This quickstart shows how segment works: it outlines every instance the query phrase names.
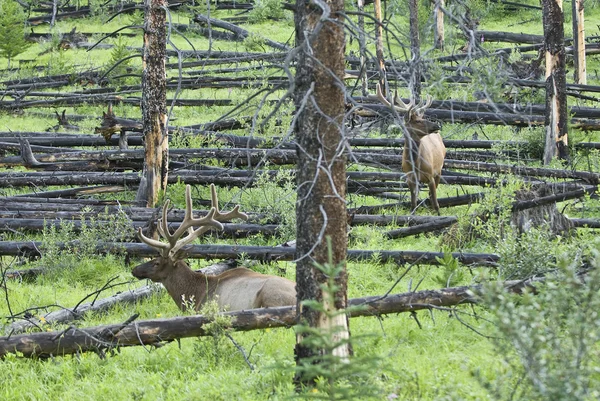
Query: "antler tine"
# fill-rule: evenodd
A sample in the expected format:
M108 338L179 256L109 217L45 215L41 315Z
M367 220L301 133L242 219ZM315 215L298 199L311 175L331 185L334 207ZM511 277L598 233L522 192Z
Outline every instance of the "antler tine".
M382 91L380 83L377 83L376 88L376 95L379 100L384 104L389 107L394 107L384 95Z
M408 104L404 103L402 99L398 96L398 92L396 90L394 93L394 103L397 109L403 111L410 112L414 106L414 100L411 100Z
M160 252L162 256L167 256L171 248L171 245L151 238L145 236L142 231L142 228L138 228L138 236L141 241L147 245L148 245L156 249Z
M183 246L192 241L205 231L200 231L204 227L209 228L214 227L222 231L223 227L222 224L215 219L216 209L213 207L205 217L201 218L193 218L192 208L191 189L190 185L187 185L185 194L186 202L186 206L184 218L181 224L172 235L169 232L166 222L166 209L163 210L163 228L165 232L164 235L172 246L171 253L173 254ZM185 238L181 238L186 231L189 233ZM194 231L193 226L202 226Z
M415 108L414 112L421 116L424 114L425 110L431 106L433 100L431 96L427 95L425 103L421 101Z
M211 187L211 205L216 211L215 216L215 220L220 221L218 222L224 221L228 221L235 218L239 218L245 220L249 219L248 218L247 214L239 211L240 206L236 205L233 210L229 212L223 213L219 210L218 198L214 184L211 184L210 189Z

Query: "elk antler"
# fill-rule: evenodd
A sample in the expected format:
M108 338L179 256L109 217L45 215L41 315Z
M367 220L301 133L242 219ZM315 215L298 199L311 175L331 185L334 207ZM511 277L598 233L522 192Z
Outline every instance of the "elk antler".
M397 91L394 91L393 104L384 96L379 82L376 87L377 98L384 104L389 107L394 109L400 112L406 112L409 117L412 115L419 117L423 117L425 111L432 103L432 99L430 95L427 95L427 99L425 103L421 101L416 106L413 99L408 104L403 101L398 95Z
M138 233L141 241L152 247L159 249L163 257L167 257L176 258L177 253L186 245L190 243L212 227L222 230L224 228L220 221L227 221L234 218L238 218L247 219L247 215L239 211L239 204L231 211L227 213L221 213L218 208L218 199L214 185L211 183L211 199L212 207L206 216L202 218L194 218L192 212L191 186L187 184L185 193L186 205L184 219L181 224L172 235L169 230L167 218L168 208L170 204L170 200L166 199L162 212L162 217L158 223L158 233L169 242L166 243L144 236L140 227ZM187 235L181 238L186 231ZM200 228L194 229L195 226Z
M421 100L417 106L415 106L413 111L417 116L422 117L424 114L426 109L430 107L433 101L431 96L427 95L425 103L424 104Z
M394 104L391 103L384 95L382 91L381 85L378 83L376 87L376 91L377 97L382 103L389 107L401 112L408 112L412 109L414 105L414 101L412 101L408 104L404 103L398 96L397 91L395 91L394 96Z

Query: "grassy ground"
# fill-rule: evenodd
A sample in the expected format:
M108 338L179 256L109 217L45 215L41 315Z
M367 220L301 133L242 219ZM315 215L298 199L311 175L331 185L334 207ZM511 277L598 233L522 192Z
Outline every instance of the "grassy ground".
M232 341L224 337L187 339L158 348L126 348L103 359L92 353L41 361L9 356L0 363L0 400L112 399L117 400L286 400L293 394L292 377L294 334L293 329L273 329L243 333L231 333L232 338L249 353L250 368ZM406 314L381 318L357 318L350 322L356 356L376 356L367 379L356 380L353 385L378 389L375 399L438 400L482 400L494 399L481 383L502 376L508 369L503 358L486 336L495 334L490 311L481 307L461 307L457 316L445 311L420 312L415 316ZM32 307L48 305L72 306L114 276L128 284L103 292L102 297L141 284L131 281L130 267L118 256L99 257L85 254L67 254L50 261L46 259L32 266L52 264L51 271L32 282L8 281L5 302L0 302L0 316L7 316ZM546 254L558 255L577 247L585 250L593 244L595 234L586 231L571 240L525 239L521 248L500 236L504 227L496 220L482 227L479 237L468 237L464 234L428 235L399 240L387 240L382 232L393 227L353 227L349 246L354 249L490 252L520 256L519 263L535 264L532 248L541 248ZM48 41L32 47L17 58L48 67L41 75L83 71L91 66L106 68L113 56L111 50L76 50L42 52L52 47ZM221 201L240 203L243 210L270 212L293 217L294 195L290 187L282 189L267 180L257 189L219 189ZM349 262L349 297L384 294L404 271L405 266L375 261ZM176 316L182 313L165 293L134 305L118 306L108 313L89 316L75 324L82 327L121 322L138 312L141 319ZM481 11L479 29L542 34L541 14L535 11L487 14ZM448 139L466 139L477 133L481 139L540 139L541 129L517 130L507 127L444 124L442 135ZM24 114L0 113L0 131L42 131L56 123L49 109L27 109ZM393 292L441 288L447 277L444 268L424 265L413 267ZM78 31L110 32L124 25L139 22L139 17L122 16L108 23L104 14L87 19L59 21L56 32L68 32L75 26ZM195 124L215 120L227 111L228 107L174 108L173 120L176 125ZM285 20L243 26L255 34L285 43L293 36L289 15ZM182 91L181 98L230 98L242 104L250 92L245 89L224 90L201 89ZM597 199L559 205L572 217L600 217L600 205ZM244 260L247 266L257 271L294 277L294 264L287 262L265 264ZM465 285L498 275L498 271L460 267L459 279L452 285ZM445 85L424 90L463 100L472 100L473 87ZM275 245L293 238L293 218L287 218L287 228L279 238L254 238L237 240L240 244ZM472 213L496 206L491 200L487 203L442 210L442 214L457 215L468 226ZM578 168L600 172L599 152L577 156ZM67 108L67 113L100 116L104 106L85 105ZM509 201L518 183L503 189L484 189L499 202ZM440 197L482 190L477 187L454 187L443 184L438 191ZM114 111L119 117L141 118L140 108L129 105L115 105ZM212 50L246 50L250 44L215 41ZM172 185L168 194L179 208L183 206L183 185ZM593 33L600 21L598 8L587 7L587 23ZM280 113L284 128L271 127L264 135L280 136L284 134L290 110ZM378 204L382 200L356 195L348 197L351 205ZM400 29L406 29L407 20L399 7L391 16ZM572 138L582 141L600 141L598 133L573 133ZM197 50L208 49L206 38L191 34L189 38ZM137 47L141 46L140 37L107 41ZM98 120L91 119L78 123L84 132L92 133ZM188 42L177 35L172 39L179 49L192 49ZM3 235L5 240L22 240L33 236L15 233ZM600 67L597 55L588 59L588 72ZM174 14L173 22L187 23L189 17L180 12ZM253 74L282 74L277 68L266 68ZM11 258L2 258L2 268L15 267ZM591 72L588 84L600 85L599 78ZM57 238L47 234L36 238L50 243ZM14 78L17 73L3 71L2 79ZM209 262L193 261L192 268L202 267ZM216 12L213 17L231 16L233 12ZM456 30L449 28L449 38L459 38ZM497 61L478 63L484 70ZM59 330L65 327L46 325L44 330ZM207 190L202 188L197 196L207 199ZM46 26L33 28L38 32L49 31ZM2 194L14 193L15 189L1 189ZM465 43L457 39L452 45L456 48ZM485 43L491 49L505 45ZM133 61L131 67L140 68L140 61ZM82 88L74 86L62 90L69 91ZM418 214L429 214L427 210L420 208ZM42 316L48 308L33 313ZM540 95L521 93L524 98ZM486 71L494 79L494 69ZM215 239L205 238L202 242L210 243ZM48 112L47 118L35 113ZM0 68L6 65L0 58Z

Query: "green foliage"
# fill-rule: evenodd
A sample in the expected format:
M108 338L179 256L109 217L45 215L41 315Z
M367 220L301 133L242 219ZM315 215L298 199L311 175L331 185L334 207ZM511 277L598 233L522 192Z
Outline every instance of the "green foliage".
M518 139L526 143L516 145L509 142L493 147L496 152L511 151L517 152L518 158L528 158L541 160L543 156L545 143L545 130L541 127L526 127L518 130Z
M107 70L110 70L109 79L113 80L122 81L119 76L129 73L129 69L131 69L133 59L131 58L125 59L135 54L135 52L127 48L128 44L122 35L118 35L114 42L114 46L110 53L110 58L107 64Z
M63 220L60 225L50 225L45 227L42 234L42 257L40 263L56 273L62 273L66 270L73 270L79 268L87 262L97 259L96 247L99 242L118 242L130 240L135 233L131 222L123 210L117 213L102 212L96 217L89 215L80 219L80 229L76 231L74 222ZM82 213L91 211L83 209ZM118 252L112 254L118 255Z
M254 34L250 34L243 40L243 45L246 51L251 52L265 52L265 42L264 38Z
M10 61L15 57L27 50L32 43L28 42L25 37L26 31L25 25L26 15L21 6L14 0L0 0L0 55L8 59L8 63L10 68Z
M302 335L302 345L314 351L314 356L301 359L293 369L296 377L303 383L315 383L309 388L304 388L302 393L297 396L302 399L343 400L363 400L379 398L382 390L372 381L373 372L378 371L379 365L379 358L372 354L360 356L356 355L348 356L335 354L336 349L348 347L356 340L352 337L346 338L345 333L347 329L343 326L311 327L305 324L295 325L295 333ZM346 315L359 307L350 307L339 310L330 307L332 303L324 300L333 300L339 290L336 280L345 268L345 262L333 264L330 253L330 261L322 265L315 263L315 267L327 277L327 281L320 285L324 301L309 300L303 301L303 306L319 312L325 321L334 322L341 319L346 319Z
M278 19L283 19L285 15L281 0L256 0L252 9L248 14L250 23L258 23L263 22L269 19L280 20Z
M279 225L278 235L286 241L295 237L296 228L295 197L295 180L294 173L290 170L282 170L278 171L276 176L272 177L266 172L261 174L256 178L255 185L255 189L245 192L241 203L245 204L245 210L264 214L263 223L277 221Z
M515 192L523 188L525 184L523 182L511 177L506 177L503 184L493 188L486 192L485 196L478 206L477 211L471 222L473 235L484 240L494 244L504 239L508 235L514 234L510 226L511 210L515 197Z
M493 283L487 286L483 294L484 299L494 315L493 320L499 335L490 337L497 351L505 360L505 369L494 378L486 378L479 374L475 374L494 399L505 400L595 400L600 397L600 386L597 363L600 357L598 344L600 337L600 254L597 249L600 243L596 242L593 261L589 269L582 276L579 261L573 262L567 258L561 259L556 272L548 275L543 283L535 284L536 289L519 296L506 292L500 283Z
M452 287L457 285L463 281L464 277L464 273L461 269L458 260L452 256L451 252L445 251L443 258L435 258L440 263L440 267L441 271L434 276L434 280L442 287Z
M220 364L223 346L222 342L225 340L232 322L231 317L223 315L220 310L216 300L212 300L203 304L202 308L197 312L206 317L212 321L203 327L210 336L210 340L213 344L210 348L211 353L216 365ZM195 348L195 351L200 354L204 354L207 350L203 344L206 340L199 338Z

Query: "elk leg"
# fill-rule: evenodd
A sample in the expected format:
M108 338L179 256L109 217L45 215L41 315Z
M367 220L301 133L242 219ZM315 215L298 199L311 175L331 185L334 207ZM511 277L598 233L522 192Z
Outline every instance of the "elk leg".
M419 190L419 185L418 181L417 181L414 173L408 173L406 177L407 181L407 185L409 186L411 197L411 214L415 212L417 207L418 194Z
M437 200L437 195L436 190L439 183L440 178L441 177L437 176L435 177L430 179L428 185L429 187L430 203L432 207L437 213L439 215L440 215L439 206L439 204Z

